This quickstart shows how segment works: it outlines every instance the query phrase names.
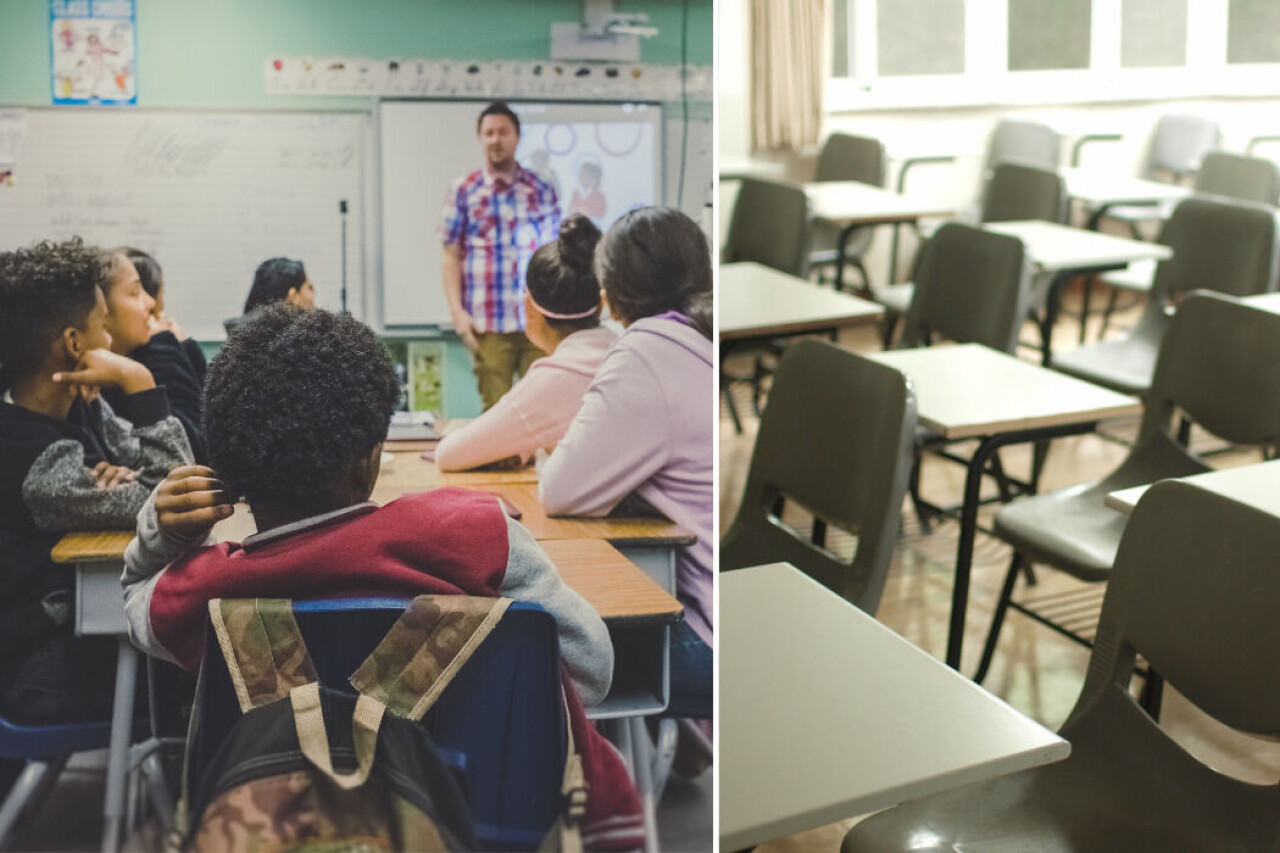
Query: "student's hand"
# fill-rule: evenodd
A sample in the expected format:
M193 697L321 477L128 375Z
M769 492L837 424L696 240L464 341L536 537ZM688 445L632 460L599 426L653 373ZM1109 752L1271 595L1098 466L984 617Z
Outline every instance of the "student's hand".
M122 487L136 480L139 472L124 466L114 466L102 460L90 471L95 481L95 485L98 490L110 490Z
M155 500L159 529L170 538L181 542L204 541L216 523L231 516L234 509L214 471L206 466L192 465L174 468L158 488Z
M158 316L154 315L150 315L149 322L150 334L153 336L161 332L167 331L172 333L179 341L185 340L189 337L178 323L174 320L162 314Z
M58 384L96 387L105 386L120 387L125 393L130 394L154 388L155 384L153 376L145 366L133 360L105 349L92 349L84 353L75 371L55 373L51 379Z
M475 352L479 346L474 332L474 325L472 317L464 310L453 311L452 321L455 331L470 351Z

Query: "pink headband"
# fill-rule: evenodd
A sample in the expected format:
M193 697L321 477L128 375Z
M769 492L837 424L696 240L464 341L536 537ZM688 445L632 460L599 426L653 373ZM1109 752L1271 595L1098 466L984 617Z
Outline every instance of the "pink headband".
M547 310L538 304L534 299L531 292L529 292L529 300L533 307L541 314L547 318L561 320L569 320L586 318L600 311L601 307L599 303L590 309L582 312L571 314L567 314L555 313Z

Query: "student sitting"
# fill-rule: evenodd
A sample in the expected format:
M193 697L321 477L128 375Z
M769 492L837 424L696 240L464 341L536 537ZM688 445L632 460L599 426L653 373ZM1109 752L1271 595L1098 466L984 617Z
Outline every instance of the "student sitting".
M440 440L434 459L441 470L462 470L500 461L516 466L525 464L539 448L552 449L564 434L581 404L584 393L616 337L612 331L600 326L600 286L592 270L593 254L601 234L588 218L574 214L562 224L557 242L542 246L533 254L527 274L526 307L526 337L549 355L534 362L520 382L474 422Z
M120 251L133 263L143 289L151 296L154 302L152 313L154 319L153 326L156 331L170 331L181 344L195 372L198 382L202 387L207 366L206 358L198 343L187 335L176 321L167 315L165 311L164 277L162 268L153 256L146 252L132 247L122 247Z
M604 697L612 678L613 652L607 629L590 605L562 582L553 564L524 527L507 517L495 496L455 488L403 496L380 507L369 501L379 470L381 449L401 387L385 349L369 328L349 316L272 304L249 315L209 367L205 415L213 469L194 465L173 471L139 515L137 535L125 553L125 605L131 636L140 648L193 670L199 667L207 602L218 597L316 598L374 594L410 596L422 593L504 596L538 603L555 617L568 679L572 723L590 791L583 833L585 842L599 848L636 847L643 841L639 802L620 758L588 723L577 695L592 704ZM208 542L211 526L232 513L232 501L247 498L259 531L241 544Z
M8 719L29 723L77 722L109 718L113 698L115 641L109 637L75 638L72 609L74 571L51 563L50 550L64 531L131 527L152 489L173 467L192 461L182 425L170 415L167 397L144 366L110 351L106 304L99 286L102 255L75 240L0 253L0 522L0 712ZM98 388L119 388L119 410L96 398Z
M307 310L315 308L315 289L308 277L302 262L282 257L275 257L262 262L256 269L250 291L246 299L242 316L226 320L223 325L229 335L242 324L252 311L267 305L283 302Z
M112 351L138 362L148 369L158 384L165 387L173 413L183 425L196 461L203 462L208 456L202 421L203 373L192 362L187 349L174 332L159 327L154 316L155 301L142 285L139 273L123 249L114 249L104 254L103 272L99 282L107 304L106 328L110 335ZM117 389L107 389L103 397L115 408L120 404L124 393Z
M710 717L713 565L713 425L716 394L712 342L712 282L710 246L694 221L675 209L651 207L631 211L616 222L597 249L596 267L611 314L626 327L598 371L569 430L540 471L540 493L548 514L605 516L632 494L697 535L698 544L681 550L677 563L677 596L685 607L686 619L672 630L670 711L677 716Z

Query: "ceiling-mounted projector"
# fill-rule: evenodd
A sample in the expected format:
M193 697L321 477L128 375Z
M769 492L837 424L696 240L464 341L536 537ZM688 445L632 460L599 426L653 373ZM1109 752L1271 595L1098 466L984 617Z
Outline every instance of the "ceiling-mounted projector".
M640 39L657 36L658 29L647 25L648 16L642 13L618 13L614 11L612 0L583 0L583 20L579 22L563 22L551 24L551 56L552 60L586 61L640 62Z

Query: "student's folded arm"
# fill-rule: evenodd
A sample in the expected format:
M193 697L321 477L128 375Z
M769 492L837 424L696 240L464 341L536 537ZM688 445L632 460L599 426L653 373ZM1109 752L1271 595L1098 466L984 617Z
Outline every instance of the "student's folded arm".
M615 350L605 360L566 435L540 468L539 494L548 515L604 516L664 466L670 455L670 423L659 381L647 363L629 350Z
M150 605L154 591L169 564L190 551L213 542L212 536L202 541L181 541L164 534L159 526L153 490L136 516L136 535L126 548L122 577L125 611L131 640L136 647L152 655L174 661L173 657L156 639L150 627Z
M139 482L149 489L157 485L174 468L194 461L189 441L181 422L171 414L167 395L162 385L152 389L125 397L121 412L115 413L104 401L100 402L104 436L112 453L126 465L139 471Z
M435 451L435 463L441 471L462 471L517 456L526 462L538 448L537 438L526 424L517 401L512 397L523 387L522 383L505 395L492 407L472 422L450 433L440 440ZM521 383L529 381L526 377Z
M562 580L555 566L524 526L508 517L509 558L500 594L515 600L536 603L552 615L556 623L561 657L585 706L596 706L607 694L612 680L614 657L612 643L604 623L593 607Z
M39 529L50 532L83 530L130 529L148 494L149 488L136 480L110 489L99 489L85 461L83 444L67 438L50 444L32 464L22 485L22 498Z

